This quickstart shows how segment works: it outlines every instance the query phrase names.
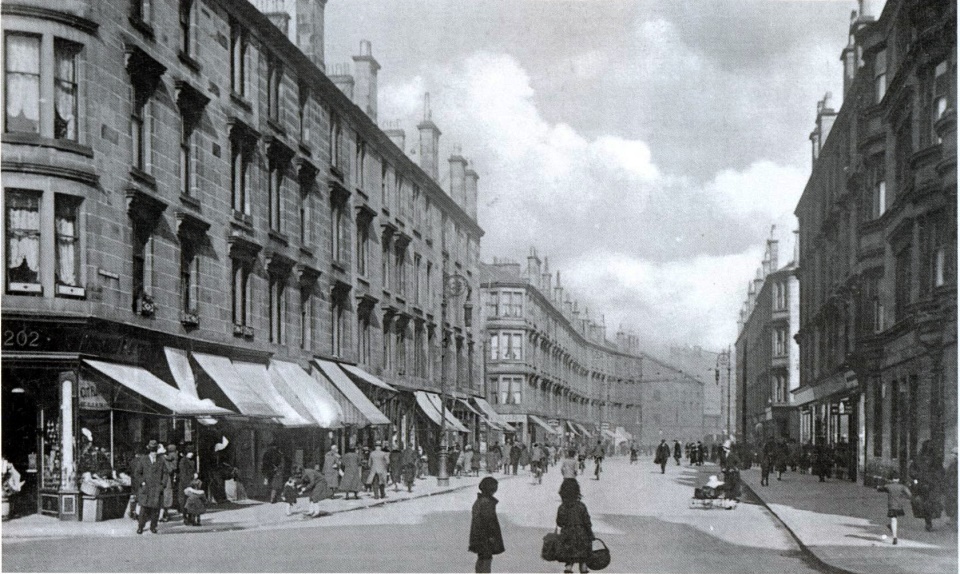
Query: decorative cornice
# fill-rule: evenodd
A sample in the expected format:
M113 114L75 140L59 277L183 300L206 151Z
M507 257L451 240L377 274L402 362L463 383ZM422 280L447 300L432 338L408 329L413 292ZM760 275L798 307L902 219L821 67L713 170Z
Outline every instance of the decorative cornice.
M98 23L85 18L64 12L47 8L16 3L3 3L0 7L0 12L5 16L18 16L50 20L70 26L91 35L96 35L99 27Z
M99 187L99 177L95 172L78 169L33 162L8 161L4 160L0 165L0 170L68 179L80 182L93 187Z

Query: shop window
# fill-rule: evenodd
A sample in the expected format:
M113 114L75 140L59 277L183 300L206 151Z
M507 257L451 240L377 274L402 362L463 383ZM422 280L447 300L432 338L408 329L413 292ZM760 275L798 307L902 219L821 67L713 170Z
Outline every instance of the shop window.
M5 36L5 75L6 97L5 131L12 132L40 134L40 56L41 40L39 36L12 33Z
M249 41L248 32L240 24L235 21L230 21L231 37L231 48L230 52L231 60L230 68L231 76L231 89L238 97L245 98L248 96L248 91Z
M7 291L11 293L24 293L41 294L40 279L41 241L40 208L41 193L27 190L7 190L5 194L6 217Z
M287 299L286 278L276 274L271 274L269 282L268 300L269 314L269 341L276 344L284 344L286 337L286 321Z
M56 248L55 253L56 265L55 278L57 287L56 291L58 295L83 296L84 291L81 285L80 245L79 228L79 214L80 202L78 198L57 194L55 198L55 218L54 225L56 237Z
M152 227L142 222L136 222L133 229L133 262L132 266L133 274L133 299L132 304L134 312L144 316L153 316L155 309L153 296L154 282L154 236Z

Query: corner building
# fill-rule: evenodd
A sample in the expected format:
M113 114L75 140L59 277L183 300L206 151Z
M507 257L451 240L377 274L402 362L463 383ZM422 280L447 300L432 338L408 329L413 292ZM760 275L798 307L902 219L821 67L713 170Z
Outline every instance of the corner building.
M501 259L481 266L484 309L482 317L487 337L485 352L486 401L517 430L516 440L560 444L595 444L598 439L618 448L633 439L640 446L652 447L662 438L696 441L703 437L703 383L640 352L638 336L619 330L615 342L606 340L604 318L594 319L564 292L558 271L554 279L547 262L531 250L525 271L519 263Z
M879 14L865 1L851 19L849 40L841 55L844 66L844 96L838 111L825 99L818 104L817 126L811 135L813 170L796 210L800 226L800 387L794 393L805 438L830 446L843 445L850 478L867 482L896 473L903 476L926 442L941 462L957 444L956 97L956 3L943 1L890 0Z
M447 391L449 406L483 392L476 368L479 351L471 314L479 295L477 256L482 231L476 222L477 176L460 157L450 162L463 167L449 192L439 186L437 143L440 132L427 113L421 128L421 165L414 164L376 123L376 61L367 42L354 59L354 94L323 73L323 0L298 0L296 14L264 13L245 0L118 0L111 2L4 2L3 7L5 98L3 121L4 232L2 387L3 452L26 479L15 515L40 511L67 520L93 520L122 515L127 495L80 495L84 472L125 472L149 437L197 451L201 474L216 498L225 473L235 471L251 496L264 496L262 454L272 442L284 452L284 470L317 463L332 443L344 448L409 442L423 448L433 462L439 442L439 392ZM474 411L447 412L450 440L476 441L484 419ZM446 301L444 283L452 275L461 287Z

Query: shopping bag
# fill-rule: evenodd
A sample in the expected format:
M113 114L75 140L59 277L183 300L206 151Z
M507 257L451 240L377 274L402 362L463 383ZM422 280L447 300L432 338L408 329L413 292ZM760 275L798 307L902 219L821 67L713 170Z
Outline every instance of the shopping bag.
M559 545L559 535L556 531L546 534L543 538L543 542L541 552L541 558L546 561L558 561Z
M593 542L599 542L603 547L599 549L592 549L590 557L587 561L587 567L591 570L601 570L605 568L610 564L611 558L610 552L605 543L600 538L595 538Z

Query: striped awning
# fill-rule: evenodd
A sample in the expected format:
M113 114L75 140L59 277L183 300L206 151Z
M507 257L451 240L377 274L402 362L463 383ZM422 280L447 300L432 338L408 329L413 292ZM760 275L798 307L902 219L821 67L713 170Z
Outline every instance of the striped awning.
M436 394L423 391L415 391L415 397L418 405L425 414L437 425L441 427L443 418L441 412L441 398ZM467 433L470 430L465 426L455 417L449 409L445 409L447 426L459 432Z
M530 414L528 416L531 421L540 426L550 434L558 434L556 430L545 421L541 418L535 415Z
M230 359L222 356L193 352L193 356L202 369L217 385L243 416L262 418L282 418L282 414L267 405L251 385L255 384L238 373Z
M283 389L294 394L321 428L332 429L342 427L344 417L341 407L330 393L303 369L297 364L284 361L275 360L270 363L269 371L272 377L280 377L285 386L277 385L279 389Z
M346 424L362 426L371 425L388 425L392 423L349 378L337 363L318 359L312 362L318 369L313 371L314 377L322 385L334 396L340 395L345 399L339 404L343 410Z

